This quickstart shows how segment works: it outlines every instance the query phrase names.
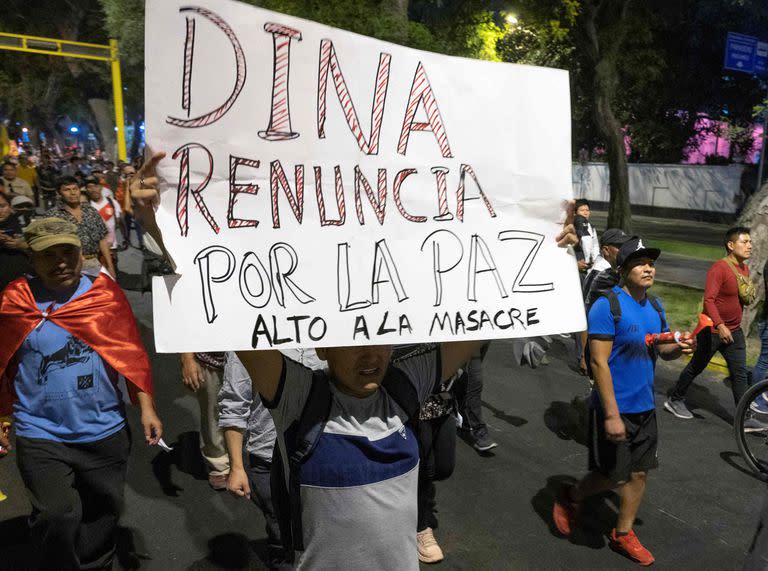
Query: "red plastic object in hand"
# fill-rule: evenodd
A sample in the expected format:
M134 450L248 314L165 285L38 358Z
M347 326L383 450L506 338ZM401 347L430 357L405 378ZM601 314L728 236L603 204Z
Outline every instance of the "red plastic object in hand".
M694 337L700 332L707 327L714 329L714 324L711 318L704 313L699 314L698 323L696 328L693 333Z
M647 346L662 344L673 344L678 342L683 336L682 332L677 331L673 332L667 332L656 334L647 334L645 338L645 342Z

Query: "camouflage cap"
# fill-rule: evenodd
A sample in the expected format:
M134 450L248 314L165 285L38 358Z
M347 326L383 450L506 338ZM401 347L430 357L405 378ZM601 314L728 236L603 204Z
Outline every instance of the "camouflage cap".
M77 227L73 224L61 218L50 217L50 218L35 219L23 230L24 238L31 250L38 252L59 244L67 244L81 248L81 242L78 236Z

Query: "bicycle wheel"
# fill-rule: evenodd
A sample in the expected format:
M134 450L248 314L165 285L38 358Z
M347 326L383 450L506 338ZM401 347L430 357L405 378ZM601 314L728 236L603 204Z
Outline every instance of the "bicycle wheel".
M740 453L747 465L755 474L764 479L768 479L768 380L764 380L749 388L738 404L734 418L734 428L737 445Z

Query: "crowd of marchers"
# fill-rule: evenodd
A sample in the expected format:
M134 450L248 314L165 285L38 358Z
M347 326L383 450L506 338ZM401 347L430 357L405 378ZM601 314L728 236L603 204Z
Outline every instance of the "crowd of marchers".
M497 448L482 415L483 362L490 342L464 341L403 346L374 346L181 354L181 382L196 395L200 411L200 451L208 466L210 487L252 500L265 517L271 567L311 569L418 569L419 562L436 563L446 557L437 540L436 482L452 475L458 431L463 431L479 454ZM117 252L128 245L133 230L143 251L145 231L154 256L164 256L163 239L154 217L159 184L155 169L165 155L159 152L142 165L71 161L79 172L58 172L49 179L50 159L42 158L30 180L18 183L28 158L5 162L0 197L0 331L0 446L0 455L13 451L32 508L30 565L43 569L111 569L131 443L125 408L130 401L140 406L143 439L152 446L162 442L161 403L155 403L150 360L141 341L130 306L117 281ZM651 469L657 468L658 433L654 389L655 361L693 355L662 407L683 421L693 418L685 403L685 393L716 352L723 354L731 373L734 401L768 372L768 324L760 322L763 352L752 374L747 372L745 335L740 326L744 306L756 301L746 264L752 252L749 228L734 227L724 235L724 256L708 271L704 297L706 325L693 332L671 330L662 300L652 293L660 250L613 227L599 234L590 222L589 202L579 199L557 240L559 247L572 248L581 279L588 329L572 335L583 373L591 379L588 474L560 489L551 510L555 528L567 538L579 524L585 498L614 489L622 501L608 542L612 550L644 566L655 561L633 530ZM514 341L519 365L536 367L544 356L543 340L523 339ZM768 400L756 402L747 429L767 432Z

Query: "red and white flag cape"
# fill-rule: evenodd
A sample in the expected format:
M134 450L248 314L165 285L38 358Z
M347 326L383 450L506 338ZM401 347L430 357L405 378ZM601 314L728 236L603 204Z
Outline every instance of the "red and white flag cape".
M135 319L128 301L120 287L108 276L101 273L88 291L46 315L38 308L26 278L19 278L8 285L0 298L0 390L0 416L10 415L15 397L14 382L17 370L16 353L29 334L44 320L49 320L84 342L97 352L101 358L127 380L128 391L132 402L136 401L135 394L140 391L152 394L152 379L150 362L139 334Z

